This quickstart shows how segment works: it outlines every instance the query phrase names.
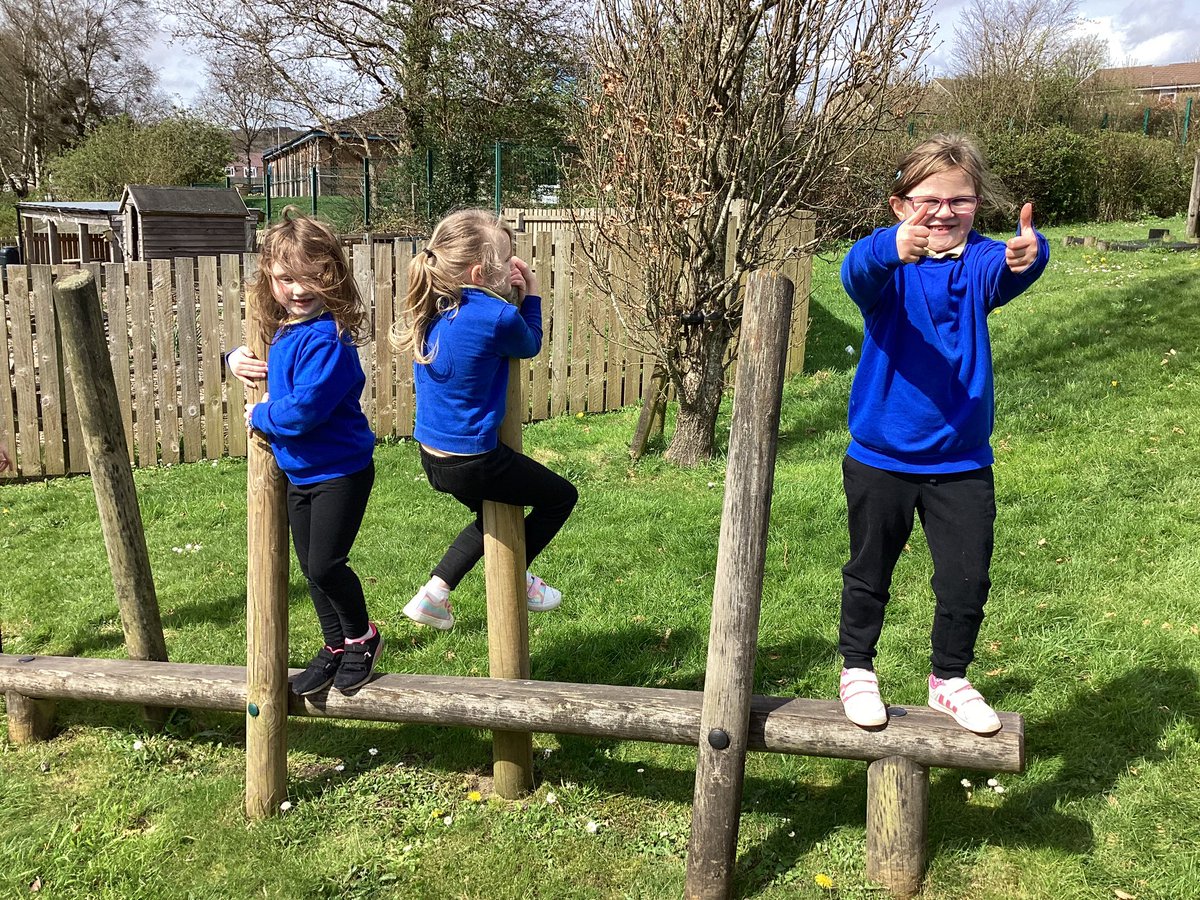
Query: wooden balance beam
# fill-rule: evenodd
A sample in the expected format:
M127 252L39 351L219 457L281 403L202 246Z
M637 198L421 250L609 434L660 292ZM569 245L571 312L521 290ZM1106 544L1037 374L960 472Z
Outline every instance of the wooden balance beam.
M289 715L580 735L695 746L699 738L702 692L638 687L382 673L350 697L331 691L304 698L289 694ZM964 730L944 714L922 707L890 707L905 710L877 731L860 728L847 721L837 701L758 696L752 698L748 747L760 751L871 761L899 756L919 765L1016 773L1024 771L1024 722L1018 714L1000 713L1002 731L986 738ZM68 699L242 712L246 710L246 671L243 667L126 660L0 654L0 691L35 699Z

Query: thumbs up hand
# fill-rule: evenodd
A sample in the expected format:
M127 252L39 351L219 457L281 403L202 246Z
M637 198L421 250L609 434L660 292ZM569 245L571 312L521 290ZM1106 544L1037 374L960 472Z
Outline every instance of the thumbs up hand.
M911 263L928 254L930 230L924 223L931 216L931 212L924 208L916 210L910 217L902 222L896 233L897 253L902 263Z
M1038 254L1037 234L1033 225L1033 203L1025 203L1021 210L1020 215L1017 236L1006 241L1005 262L1012 273L1019 274L1025 271L1036 261Z

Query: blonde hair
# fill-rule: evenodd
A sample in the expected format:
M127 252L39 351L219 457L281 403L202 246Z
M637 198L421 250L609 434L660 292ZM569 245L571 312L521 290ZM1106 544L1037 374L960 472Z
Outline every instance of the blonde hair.
M982 154L971 140L963 134L935 134L914 148L899 161L890 195L903 198L927 178L955 168L961 169L972 181L976 195L980 197L981 205L1004 210L1011 206L988 169Z
M395 322L390 333L390 342L395 349L411 349L416 363L429 364L436 352L436 347L426 350L425 343L429 330L439 315L452 312L460 306L463 285L470 282L470 270L476 265L481 266L484 284L501 295L507 292L510 257L515 245L513 230L505 221L489 211L481 209L463 209L446 216L436 225L424 250L415 256L408 268L408 290L403 303L409 322Z
M273 267L277 264L321 299L337 325L339 335L348 334L354 344L363 344L367 338L367 310L348 267L340 241L328 225L302 214L294 205L283 209L282 220L265 231L257 262L257 270L248 288L248 299L257 314L261 339L269 345L280 327L286 327L287 311L275 299L271 287Z

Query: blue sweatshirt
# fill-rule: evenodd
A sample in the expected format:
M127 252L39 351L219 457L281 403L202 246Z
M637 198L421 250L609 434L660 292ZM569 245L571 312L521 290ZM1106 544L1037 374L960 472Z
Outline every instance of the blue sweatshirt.
M421 444L444 452L469 455L487 452L497 447L499 426L504 416L510 358L532 358L540 351L542 336L541 297L528 294L519 308L486 290L464 287L459 308L437 317L425 337L425 352L434 351L429 364L414 363L416 414L414 436Z
M993 464L990 440L994 422L993 368L987 314L1019 295L1039 277L1050 259L1047 239L1038 233L1038 258L1023 274L1012 274L1005 262L1005 244L971 232L959 258L923 258L914 264L901 264L896 248L897 225L877 230L855 243L845 258L841 271L843 284L865 317L863 349L850 394L848 421L852 440L847 455L879 469L911 473L949 473L967 471Z
M267 381L269 399L253 407L251 425L268 438L278 464L293 484L308 484L353 474L367 467L372 460L375 438L359 402L366 381L357 350L346 335L339 339L332 315L325 313L316 318L280 328L270 349Z

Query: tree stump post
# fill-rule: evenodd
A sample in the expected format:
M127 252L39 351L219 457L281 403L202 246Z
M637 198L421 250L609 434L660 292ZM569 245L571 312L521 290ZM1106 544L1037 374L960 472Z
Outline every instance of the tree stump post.
M90 271L82 271L56 281L53 292L65 361L68 369L93 486L128 654L131 659L165 661L168 657L125 435L96 282ZM145 719L151 727L161 726L169 711L159 707L145 707Z
M277 814L287 792L286 727L288 712L288 616L287 597L290 560L286 508L286 482L265 436L253 430L248 439L247 483L247 596L246 815L253 821ZM252 306L248 308L245 342L258 358L267 360L268 348L262 339ZM254 389L247 389L246 402L261 401L266 386L261 383ZM231 427L236 427L243 410L229 410Z
M9 690L5 696L9 741L15 745L20 745L50 740L54 733L56 704L54 700L38 699Z
M893 756L871 762L868 768L867 801L867 877L885 886L895 897L906 898L914 896L920 889L927 861L927 829L929 782L928 768L901 756Z
M526 556L523 508L487 501L483 506L489 661L489 673L492 678L529 679L530 671L525 574ZM532 733L526 732L494 731L493 736L493 768L494 790L503 799L516 799L533 788ZM522 448L521 430L523 406L522 378L524 374L518 359L510 360L506 413L500 429L500 440L519 453Z
M762 585L793 289L791 281L777 274L754 273L748 281L736 375L733 412L707 660L685 890L687 898L712 900L731 897L748 735Z

